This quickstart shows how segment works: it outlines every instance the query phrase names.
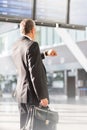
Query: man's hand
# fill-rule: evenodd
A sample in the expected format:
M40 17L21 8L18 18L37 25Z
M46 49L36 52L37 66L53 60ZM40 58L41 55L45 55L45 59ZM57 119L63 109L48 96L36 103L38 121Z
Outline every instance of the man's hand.
M41 99L40 104L41 106L46 107L48 106L48 99L46 97L45 99Z
M47 56L57 56L57 52L55 50L51 49L47 51Z

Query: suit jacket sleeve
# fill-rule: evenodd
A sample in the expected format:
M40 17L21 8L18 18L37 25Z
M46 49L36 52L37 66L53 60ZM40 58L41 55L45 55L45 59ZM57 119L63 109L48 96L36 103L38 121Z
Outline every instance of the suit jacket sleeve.
M44 53L41 53L41 58L44 59L45 59L45 57Z
M48 94L47 81L45 68L42 62L42 60L39 47L37 42L34 42L29 49L27 54L28 58L28 64L30 75L34 90L39 100L46 98L48 98Z

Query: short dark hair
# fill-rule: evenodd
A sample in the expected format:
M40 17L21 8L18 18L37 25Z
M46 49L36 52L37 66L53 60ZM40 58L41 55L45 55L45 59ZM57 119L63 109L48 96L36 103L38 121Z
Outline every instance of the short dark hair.
M23 19L20 24L20 32L25 35L28 33L30 33L30 31L34 28L35 24L33 20L31 19Z

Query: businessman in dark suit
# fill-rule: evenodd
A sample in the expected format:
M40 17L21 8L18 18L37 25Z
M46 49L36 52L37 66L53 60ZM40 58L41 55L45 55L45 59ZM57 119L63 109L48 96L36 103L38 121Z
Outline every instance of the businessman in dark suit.
M20 31L22 35L22 36L13 46L13 52L12 56L17 69L18 77L16 90L16 94L19 106L20 114L20 127L21 129L24 127L26 120L28 112L28 109L30 105L34 105L39 106L39 104L43 106L44 107L48 106L49 100L47 84L46 71L44 66L42 60L43 59L48 55L49 56L53 56L57 55L55 51L56 50L51 50L47 51L44 53L40 54L40 50L37 42L34 41L35 33L35 24L33 20L29 19L24 19L20 24Z

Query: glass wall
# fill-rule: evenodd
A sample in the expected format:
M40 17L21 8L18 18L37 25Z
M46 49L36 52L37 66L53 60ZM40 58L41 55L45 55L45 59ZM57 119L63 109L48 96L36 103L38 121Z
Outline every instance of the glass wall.
M19 29L17 24L12 24L11 22L11 26L9 22L9 24L5 23L1 24L0 22L1 31L0 29L1 33L0 31L0 53L3 53L3 51L7 51L7 50L11 49L12 44L15 42L18 37L20 37L20 34ZM36 42L37 40L40 46L46 46L44 47L50 46L55 44L57 45L62 43L62 40L58 34L56 33L55 28L51 27L37 26L36 29ZM67 30L70 34L73 40L77 42L80 41L82 41L87 40L87 28L85 31L81 30L67 29ZM4 30L4 31L1 30L5 29Z
M4 33L4 34L0 36L0 53L3 54L9 51L9 49L10 51L13 44L20 35L19 34L19 30L17 29L18 30L7 32L9 33Z
M42 46L48 46L46 45L50 46L48 45L61 44L62 42L62 40L58 34L56 33L55 28L48 27L44 27L43 25L43 27L39 26L37 26L37 33L38 37L37 35L36 39L40 44ZM73 40L76 42L87 40L87 29L85 30L79 30L71 29L67 29L67 30L70 34Z

